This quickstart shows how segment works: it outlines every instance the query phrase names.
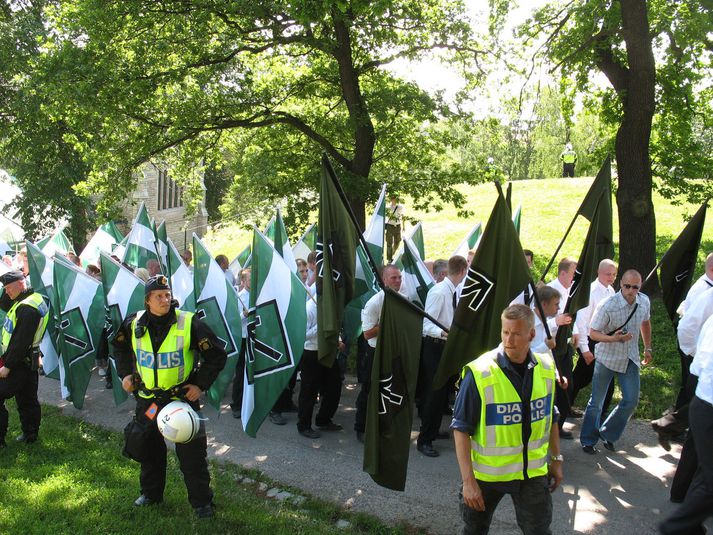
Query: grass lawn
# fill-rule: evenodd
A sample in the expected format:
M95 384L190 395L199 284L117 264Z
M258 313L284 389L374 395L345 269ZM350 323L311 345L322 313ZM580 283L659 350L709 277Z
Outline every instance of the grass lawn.
M521 244L535 253L535 274L540 275L557 246L592 182L592 177L515 181L513 185L513 207L522 204ZM479 221L485 226L496 197L496 190L493 184L461 187L468 200L466 207L475 214L471 219L458 218L455 208L445 206L441 211L419 212L409 210L409 199L405 201L407 217L422 221L427 259L448 258L470 230ZM654 364L642 372L642 396L637 412L637 417L650 418L659 416L662 410L673 403L678 386L679 368L674 332L660 300L653 299L653 328ZM657 259L661 257L685 225L684 216L691 216L699 207L685 204L676 207L655 192L654 196L657 230ZM232 259L249 243L250 233L235 225L207 234L205 242L213 254L225 253ZM579 217L558 257L579 255L589 222ZM699 255L701 267L706 254L713 251L713 216L708 216ZM619 225L615 200L613 200L614 216L614 242L618 248ZM556 268L555 264L546 280L553 278ZM584 390L580 396L579 403L586 403ZM699 267L696 277L703 272Z
M267 498L258 486L262 481L270 488L275 485L257 472L246 470L229 463L210 463L217 508L215 519L198 520L187 501L185 489L175 455L170 452L166 492L163 505L135 509L132 504L139 494L138 477L140 465L121 456L122 435L63 415L56 407L44 406L40 442L28 446L14 441L19 428L14 402L7 403L11 416L7 447L0 451L0 533L54 535L73 534L188 534L199 533L222 534L322 534L345 533L410 534L419 532L405 527L391 528L366 515L346 513L336 506L308 497L302 504L283 502ZM335 524L339 519L348 520L350 527L338 529ZM246 476L255 482L246 483L237 481Z

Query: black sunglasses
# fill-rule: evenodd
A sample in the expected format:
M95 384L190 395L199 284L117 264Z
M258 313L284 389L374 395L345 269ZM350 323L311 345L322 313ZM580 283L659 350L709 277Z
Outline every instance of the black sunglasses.
M638 290L642 287L639 285L624 284L626 283L622 284L622 287L626 289L631 289Z

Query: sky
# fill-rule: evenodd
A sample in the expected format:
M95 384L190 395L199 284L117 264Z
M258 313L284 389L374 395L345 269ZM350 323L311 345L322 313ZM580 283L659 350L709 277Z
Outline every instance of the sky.
M454 69L442 64L436 58L428 61L412 62L405 60L396 61L390 66L390 70L401 77L415 82L422 88L430 93L442 91L447 101L452 100L455 95L465 85L463 80ZM499 100L503 94L518 95L522 86L523 80L504 81L506 70L496 68L484 88L485 98L478 98L469 110L479 117L496 114L499 106ZM507 24L503 32L504 39L510 39L514 28L525 21L534 9L545 4L546 0L523 0L519 6L517 1L512 2L514 6L509 15ZM480 33L486 32L488 5L488 0L465 0L466 5L474 27ZM546 72L533 74L530 83L535 84L539 76L548 77ZM487 87L497 87L492 93L487 94Z

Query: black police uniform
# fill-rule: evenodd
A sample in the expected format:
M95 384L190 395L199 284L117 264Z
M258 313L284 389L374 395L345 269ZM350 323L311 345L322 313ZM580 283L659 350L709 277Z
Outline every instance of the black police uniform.
M155 416L171 399L170 395L153 395L149 399L136 395L136 420L147 425L148 429L144 444L148 452L147 458L141 462L140 484L142 496L146 498L146 503L157 503L162 501L166 477L166 444L158 429ZM193 440L184 444L176 444L176 452L187 489L189 503L197 509L211 505L213 493L210 488L210 477L207 464L207 440L203 424L201 430ZM226 363L227 354L211 329L194 315L191 325L191 349L195 355L194 368L184 383L177 385L181 392L184 384L194 384L204 391L209 388ZM136 359L131 343L131 323L137 314L131 314L126 318L112 342L117 360L117 372L122 379L136 371ZM146 310L137 321L137 328L147 328L153 348L159 348L176 320L175 308L177 304L174 300L168 314L158 317ZM151 420L146 413L154 402L158 406ZM199 400L189 403L196 412L200 409Z
M43 318L38 310L28 305L19 305L16 311L16 323L7 349L2 356L5 365L10 371L6 379L0 379L0 445L4 445L8 426L8 412L5 406L5 400L15 397L23 434L18 439L29 443L37 440L41 417L41 410L37 395L38 389L38 364L39 352L32 347L36 331ZM9 311L15 302L21 301L34 293L33 289L26 289L12 301L4 292L0 302L0 306L5 312Z

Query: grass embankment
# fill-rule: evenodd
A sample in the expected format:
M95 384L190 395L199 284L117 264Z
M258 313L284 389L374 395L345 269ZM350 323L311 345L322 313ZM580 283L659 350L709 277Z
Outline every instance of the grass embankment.
M126 534L266 534L275 535L353 533L403 534L416 532L403 528L391 528L366 515L346 513L334 505L310 498L299 504L266 499L264 489L274 487L273 483L257 472L246 470L230 463L210 463L217 510L214 519L198 520L188 502L175 455L169 452L169 466L164 504L136 509L132 504L139 493L138 464L123 457L120 452L123 442L122 435L63 415L56 407L44 407L40 442L28 445L15 442L14 436L19 428L14 402L8 404L11 416L7 447L0 451L0 533L29 535ZM342 518L351 525L339 530L335 523ZM248 484L237 481L245 476L255 481Z
M541 274L564 234L592 182L591 178L528 180L513 182L513 208L522 205L521 244L535 252L535 275ZM496 197L496 189L491 183L461 188L469 202L466 207L474 213L471 219L458 218L455 208L447 207L440 211L418 212L409 210L409 200L405 201L407 217L422 221L425 243L426 255L429 259L448 258L475 224L480 221L485 226ZM641 400L636 415L642 418L656 418L665 408L673 403L680 375L674 332L660 300L654 299L652 318L653 327L654 363L642 372ZM657 230L657 259L661 257L685 225L684 215L692 215L698 207L685 204L676 207L658 194L654 194ZM234 225L209 234L205 240L213 254L225 253L232 258L249 243L250 233ZM558 256L579 256L589 222L579 217ZM701 267L707 252L713 251L713 215L707 218L699 257ZM614 241L618 251L619 224L614 199ZM586 403L586 392L581 393L578 403ZM557 266L550 270L547 280L553 278ZM699 266L696 277L703 272Z

